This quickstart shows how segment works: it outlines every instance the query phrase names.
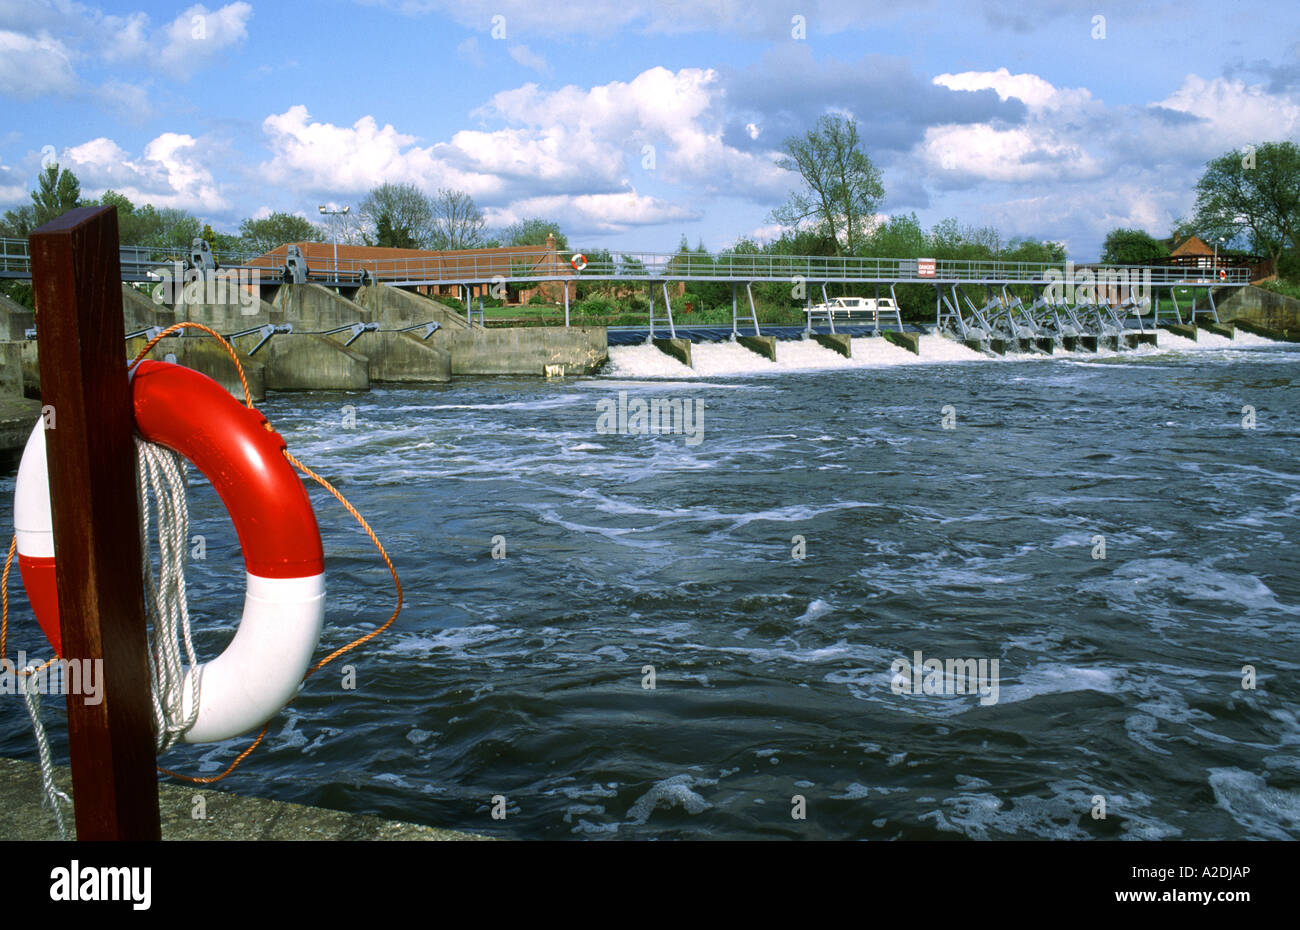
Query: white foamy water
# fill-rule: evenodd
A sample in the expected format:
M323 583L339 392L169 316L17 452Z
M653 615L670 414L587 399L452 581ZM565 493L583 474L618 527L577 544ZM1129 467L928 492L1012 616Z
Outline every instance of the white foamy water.
M919 336L919 356L880 337L856 337L851 340L851 358L847 358L813 340L777 340L775 362L734 342L697 343L692 346L692 366L687 366L651 345L611 346L605 376L624 379L706 378L801 371L846 370L960 362L993 361L1010 362L1031 360L1142 357L1275 345L1277 341L1239 331L1233 339L1203 331L1195 341L1161 330L1157 347L1143 346L1119 351L1034 353L987 356L951 338L934 333Z

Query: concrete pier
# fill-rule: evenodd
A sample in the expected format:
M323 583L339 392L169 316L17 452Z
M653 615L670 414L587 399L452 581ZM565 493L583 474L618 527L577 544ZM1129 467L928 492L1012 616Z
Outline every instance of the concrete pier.
M676 359L689 367L693 367L691 359L691 340L680 338L657 338L652 340L652 344L666 354Z
M776 338L772 336L760 336L738 335L735 340L741 346L772 361L776 361Z
M836 334L815 334L811 337L815 341L847 358L852 358L852 341L850 335Z
M1203 329L1212 334L1222 336L1231 339L1235 337L1235 327L1231 324L1216 323L1212 321L1201 318L1196 321L1199 328Z
M907 332L898 332L887 330L882 332L883 337L892 344L896 345L909 351L916 355L920 355L919 338L918 334Z
M1161 324L1161 328L1168 330L1171 333L1196 342L1197 336L1197 327L1189 325L1177 324Z
M355 840L458 841L485 840L489 837L440 828L388 820L371 815L354 814L277 801L245 797L220 790L160 782L159 797L163 840L270 840L291 841L314 840ZM0 757L0 840L58 841L59 837L53 812L45 805L38 764ZM55 766L55 786L72 796L71 775L67 767ZM71 830L72 810L67 807L65 821ZM195 818L196 811L202 811L203 818Z

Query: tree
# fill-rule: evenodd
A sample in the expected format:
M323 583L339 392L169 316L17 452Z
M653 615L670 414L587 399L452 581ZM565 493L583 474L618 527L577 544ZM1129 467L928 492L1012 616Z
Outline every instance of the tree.
M1165 245L1143 230L1128 228L1115 228L1108 233L1103 244L1100 261L1106 264L1148 264L1169 255L1169 250Z
M25 205L12 210L6 211L0 223L0 237L11 238L27 238L32 230L36 229L35 212L32 206Z
M925 256L928 247L925 234L915 213L904 216L893 216L873 230L868 246L869 254L876 257L889 258L913 258Z
M38 176L38 189L30 193L33 203L35 225L38 227L72 209L80 204L80 184L73 172L66 170L61 171L57 162L47 166Z
M547 235L554 235L557 250L567 251L569 247L568 239L555 221L535 217L523 219L505 228L500 235L506 246L546 246Z
M484 242L485 218L469 194L463 191L440 188L432 199L431 244L433 248L441 250L458 250L482 247Z
M261 253L265 253L287 243L324 241L324 237L320 228L303 217L285 212L275 212L261 219L247 218L241 222L239 229L242 248Z
M370 229L367 238L369 244L399 248L420 248L429 246L433 231L434 209L431 199L414 184L400 184L386 183L371 190L361 202L358 211Z
M1249 238L1252 248L1265 253L1276 262L1287 247L1300 249L1300 146L1288 141L1263 143L1248 153L1231 151L1207 163L1206 170L1197 184L1195 224L1199 232L1212 238L1222 236L1229 242L1244 236Z
M884 196L880 173L861 149L856 120L825 114L804 137L790 136L783 143L784 156L775 163L779 168L798 172L805 188L792 193L785 204L771 212L772 219L793 232L810 225L820 236L834 243L835 255L854 254L867 235L871 219Z

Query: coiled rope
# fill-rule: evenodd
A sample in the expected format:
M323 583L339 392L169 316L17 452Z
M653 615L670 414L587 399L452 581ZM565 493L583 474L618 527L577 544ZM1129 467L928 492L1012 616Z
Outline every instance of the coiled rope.
M188 468L184 458L168 448L137 438L137 489L141 519L141 541L147 617L150 628L149 662L156 748L160 754L173 746L194 723L198 713L201 674L192 675L192 712L187 718L183 711L186 666L202 673L192 642L184 573L189 521L185 493ZM340 491L285 449L283 454L287 461L330 493L360 525L378 551L393 580L397 603L386 622L327 655L304 673L303 682L332 661L385 632L394 623L403 606L403 588L390 556L369 524ZM72 800L55 786L48 742L40 716L39 694L24 688L41 762L42 782L48 803L53 807L61 838L69 838L61 805ZM188 320L168 327L150 339L130 363L137 364L165 337L183 328L195 328L215 337L234 363L248 408L255 410L245 373L232 345L214 329ZM204 777L186 775L158 766L159 773L197 784L212 784L227 777L262 743L272 721L267 721L251 744L219 775ZM10 544L0 584L0 657L7 656L8 581L16 548L16 535ZM154 504L158 535L159 569L156 581L152 567L150 537L150 498ZM24 668L19 674L28 678L56 661L53 657L41 666Z

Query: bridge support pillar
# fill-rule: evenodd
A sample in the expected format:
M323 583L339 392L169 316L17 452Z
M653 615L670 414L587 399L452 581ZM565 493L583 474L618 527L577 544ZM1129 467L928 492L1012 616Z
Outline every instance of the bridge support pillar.
M682 338L672 337L668 338L652 338L651 343L661 351L679 361L688 367L692 367L691 344L690 340Z
M1213 334L1223 336L1230 339L1235 338L1235 327L1231 324L1227 324L1205 320L1198 320L1197 325L1201 328Z
M843 334L821 334L813 333L812 338L821 345L838 353L847 358L852 358L851 336Z
M773 361L776 361L776 338L772 336L754 336L736 335L736 341L743 347Z
M919 356L919 337L916 333L900 332L896 332L891 330L887 330L882 332L883 337L889 342Z

